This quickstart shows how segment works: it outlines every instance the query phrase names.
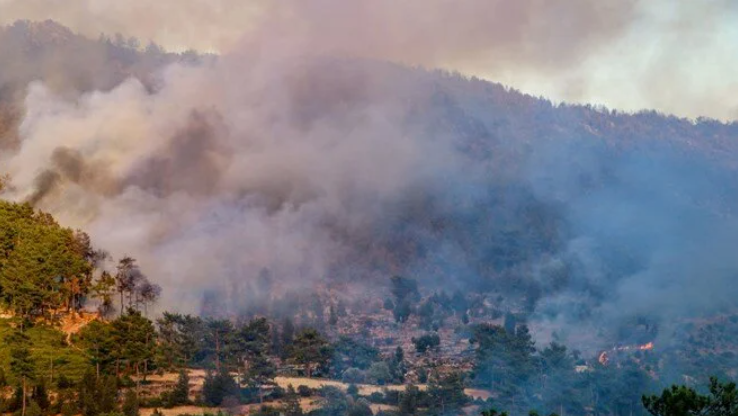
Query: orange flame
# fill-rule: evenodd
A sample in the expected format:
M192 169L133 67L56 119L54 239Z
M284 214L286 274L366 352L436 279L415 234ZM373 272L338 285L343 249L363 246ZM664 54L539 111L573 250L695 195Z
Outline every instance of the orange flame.
M599 363L603 365L604 366L608 364L609 360L609 359L608 355L606 351L604 351L599 355L598 359Z
M638 349L643 351L644 350L651 350L655 347L654 346L653 342L649 342L649 343L639 346Z

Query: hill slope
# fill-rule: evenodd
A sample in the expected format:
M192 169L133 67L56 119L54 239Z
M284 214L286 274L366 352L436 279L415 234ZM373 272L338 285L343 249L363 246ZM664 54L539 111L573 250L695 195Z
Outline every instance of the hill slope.
M595 327L625 339L620 326L641 319L658 328L674 317L716 312L731 306L737 293L732 281L738 266L730 249L738 242L736 171L738 125L680 119L651 112L628 114L585 106L557 105L484 81L444 73L347 58L290 56L245 50L221 60L157 71L175 58L157 51L136 52L134 42L86 41L54 25L20 24L4 31L0 51L19 54L34 76L46 83L28 89L24 130L12 135L11 154L3 158L13 178L11 198L29 200L71 222L89 227L94 238L115 251L132 253L163 283L171 305L197 304L205 293L218 312L248 312L271 292L326 284L354 294L367 282L386 282L389 274L416 276L425 288L463 289L503 295L532 317L565 331L591 333ZM101 66L88 73L64 69L88 55L65 49L69 42L91 45ZM259 286L259 276L268 276L273 285ZM14 78L21 85L30 78Z

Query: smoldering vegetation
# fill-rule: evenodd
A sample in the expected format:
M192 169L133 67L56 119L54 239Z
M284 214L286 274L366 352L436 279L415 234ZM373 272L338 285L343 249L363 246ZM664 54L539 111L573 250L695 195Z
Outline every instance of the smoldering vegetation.
M206 299L217 304L219 313L241 313L272 296L303 289L330 288L350 296L367 288L381 290L395 274L416 278L425 290L460 290L502 294L518 303L532 321L545 322L565 336L593 333L627 340L620 327L639 318L653 328L666 328L677 318L716 313L731 307L738 290L733 283L738 267L732 253L738 234L734 209L738 195L734 159L738 126L708 120L692 121L649 112L626 114L589 106L556 105L489 82L373 60L303 52L280 43L271 48L248 44L217 59L167 54L152 47L142 50L135 41L88 41L57 25L20 23L1 32L0 60L13 60L19 69L1 85L14 86L2 100L17 113L17 122L6 126L0 165L13 179L4 197L28 202L88 231L97 243L115 253L132 255L164 288L164 308L196 312ZM258 283L266 270L270 284Z

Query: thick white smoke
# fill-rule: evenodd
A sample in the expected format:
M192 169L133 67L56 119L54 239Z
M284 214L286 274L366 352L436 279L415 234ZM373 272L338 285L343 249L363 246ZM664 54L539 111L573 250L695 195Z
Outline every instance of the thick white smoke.
M375 79L349 73L343 81L340 74L325 71L317 61L262 55L258 59L230 56L213 65L195 68L172 65L161 74L162 87L153 94L133 78L107 93L91 92L72 101L56 96L41 84L32 84L25 102L28 111L20 128L21 144L15 153L3 156L2 162L13 179L16 199L35 201L38 207L56 213L64 223L88 229L95 242L118 256L128 254L137 258L148 273L165 287L164 306L187 310L195 309L205 288L230 293L234 305L248 303L248 281L266 267L285 285L314 284L326 277L329 266L347 254L342 235L370 232L383 211L383 204L394 201L412 186L429 182L457 162L445 143L426 141L413 131L403 129L400 121L407 109L385 99L387 85L360 85Z

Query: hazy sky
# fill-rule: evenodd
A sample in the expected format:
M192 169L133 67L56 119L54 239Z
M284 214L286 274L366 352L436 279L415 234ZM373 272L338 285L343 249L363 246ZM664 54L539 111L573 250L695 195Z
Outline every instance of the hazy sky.
M650 108L691 117L706 116L724 119L738 119L738 2L725 0L273 0L0 0L0 24L20 19L38 20L52 18L89 36L116 32L157 42L174 49L193 48L226 53L246 41L268 42L276 39L300 39L306 51L349 53L431 67L442 67L510 85L529 93L566 101L589 102L627 110Z

